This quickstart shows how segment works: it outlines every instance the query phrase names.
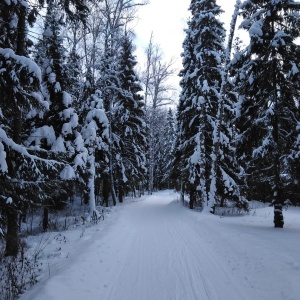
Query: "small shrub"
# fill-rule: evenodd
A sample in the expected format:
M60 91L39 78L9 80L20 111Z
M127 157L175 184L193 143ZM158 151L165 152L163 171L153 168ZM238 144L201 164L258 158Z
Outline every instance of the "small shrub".
M33 258L26 257L24 254L24 249L22 249L17 257L8 257L0 256L0 290L1 300L14 300L28 288L34 285L37 281L37 276L36 272L37 268L37 264L35 263Z

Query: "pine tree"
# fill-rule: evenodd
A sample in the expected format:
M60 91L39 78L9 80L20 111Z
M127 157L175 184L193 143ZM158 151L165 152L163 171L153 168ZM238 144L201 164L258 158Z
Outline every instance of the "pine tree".
M86 1L78 0L57 0L57 5L61 6L61 11L63 11L67 14L69 19L72 21L78 21L78 20L84 23L85 25L89 11L88 4L92 4L96 2L95 0L84 0ZM39 3L42 8L45 4L48 4L53 0L38 0L37 2Z
M119 84L120 92L116 104L116 110L114 116L115 122L114 126L116 135L118 135L120 147L120 153L118 173L119 173L118 179L119 183L118 189L119 195L119 201L122 202L122 197L124 193L124 189L135 188L145 181L146 165L145 149L146 145L146 134L145 113L143 99L141 95L142 87L134 69L137 64L136 58L133 55L133 48L132 41L126 33L121 43L119 67L118 69L119 79Z
M95 195L95 182L97 177L102 178L106 176L105 172L108 166L107 162L108 160L108 150L109 130L108 132L109 124L108 119L103 108L103 100L102 102L100 91L97 91L89 96L84 105L84 124L82 130L82 135L85 147L88 151L83 154L83 160L86 161L87 170L85 176L83 176L86 182L86 186L90 211L91 215L97 214Z
M238 74L239 80L238 90L239 96L237 126L239 133L237 137L237 148L239 156L248 177L248 185L252 185L259 180L263 182L269 187L270 193L269 197L274 205L274 227L283 227L284 223L283 219L282 208L285 200L286 188L283 178L285 173L289 173L289 167L288 158L292 151L292 146L297 138L296 130L299 119L299 112L298 108L299 102L299 47L295 42L299 35L299 12L300 4L294 1L260 1L244 1L241 5L243 20L241 27L249 32L250 42L243 54L235 59L237 65L241 59L243 62Z
M237 101L236 94L234 91L234 85L229 76L230 62L231 55L236 23L239 11L240 4L240 0L237 0L230 25L230 29L226 49L225 47L224 63L222 67L222 79L218 102L217 111L213 132L212 163L212 168L211 173L212 179L210 188L208 209L212 208L212 213L216 204L221 207L234 204L236 208L248 211L248 202L241 193L243 182L240 174L241 172L235 153L236 150L234 138L236 131L234 124L234 108Z
M200 161L200 157L196 168L191 169L189 166L189 158L193 155L196 144L195 137L199 133L200 119L200 114L199 114L196 94L197 92L197 79L196 70L197 72L196 58L194 51L196 42L194 38L195 22L193 14L192 14L192 18L188 24L188 28L186 31L186 37L183 43L183 47L184 51L182 55L183 59L183 70L179 73L182 78L180 83L182 90L179 101L177 117L178 127L178 131L176 153L176 165L180 174L181 186L185 190L187 188L195 190L200 184L200 175L203 179L205 174L200 174L200 164L202 168L201 171L205 170L205 158ZM202 188L202 195L203 200L207 199L205 185L200 188ZM191 13L195 8L196 2L192 0L190 7ZM192 187L185 187L189 182L195 185ZM193 204L190 200L190 208L193 208ZM196 177L191 174L197 175L197 181L195 181Z
M70 52L69 52L66 63L66 91L70 94L71 94L73 98L75 103L74 103L76 110L80 110L79 109L81 105L80 101L82 96L83 90L84 85L81 79L82 69L81 62L81 58L76 49L76 45L74 45Z
M117 130L114 128L114 124L116 124L114 120L114 114L117 108L115 105L120 94L120 86L117 61L118 62L117 56L108 45L104 52L104 56L102 58L100 69L100 77L96 84L97 88L101 91L103 101L104 109L107 115L109 122L109 152L108 150L109 158L109 177L107 180L109 181L110 191L114 205L116 205L117 199L115 185L115 175L114 170L117 168L122 170L122 164L120 152L121 152L118 134L116 134ZM116 163L118 165L116 168Z
M175 182L172 181L171 175L173 167L172 165L174 161L174 155L176 135L175 120L172 109L170 107L167 113L167 122L163 137L164 138L163 143L163 152L162 171L163 177L162 182L164 186L169 188L175 186Z
M74 107L73 102L74 98L67 92L67 70L65 66L65 55L66 51L63 46L63 40L62 29L65 23L65 15L57 0L50 0L48 5L46 14L42 41L37 44L37 61L41 68L43 80L43 95L45 99L49 104L49 110L43 115L41 119L33 118L35 128L32 132L27 142L27 144L40 150L50 150L49 154L67 162L72 166L66 166L60 173L61 180L59 184L57 182L55 191L51 191L55 194L52 200L48 205L62 205L73 192L75 180L79 178L80 168L84 168L84 161L82 161L82 152L86 151L84 147L78 126L78 116Z
M148 108L148 115L150 111L151 118L151 122L148 123L153 129L149 129L148 133L149 139L152 144L151 148L152 160L149 160L149 164L152 163L153 173L153 187L152 185L153 190L159 190L163 189L164 184L163 183L164 172L165 148L164 149L165 143L165 132L167 125L167 114L166 109L160 108L152 109Z
M0 5L0 66L1 70L0 85L0 117L1 121L0 132L0 207L5 210L7 223L6 238L6 255L17 255L19 243L18 234L18 211L42 200L43 196L41 186L48 172L60 166L57 161L49 160L33 154L29 149L24 146L30 130L25 126L28 116L42 114L47 108L47 104L41 97L41 73L39 68L28 56L28 49L27 26L32 20L32 13L27 1L2 1Z
M65 26L65 18L60 6L58 5L56 0L50 0L47 9L42 42L38 45L37 62L41 67L44 84L44 94L46 99L51 105L51 109L46 117L48 126L52 126L56 137L61 142L62 150L65 146L63 141L64 139L64 134L62 131L65 121L64 115L64 110L68 108L72 100L70 95L66 92L66 84L65 86L66 79L65 56L66 50L63 46L62 26Z
M184 50L183 55L183 69L180 74L182 78L180 84L182 88L182 92L180 97L178 117L179 127L179 151L182 156L182 178L189 189L190 199L190 208L193 208L193 203L196 198L196 194L199 194L202 202L208 201L208 193L211 184L211 180L216 180L216 176L210 174L212 169L211 164L215 154L212 152L213 142L213 132L216 120L216 116L222 81L222 64L224 57L224 49L223 44L225 36L223 25L217 18L222 12L216 1L192 0L189 8L192 14L191 20L188 23L188 28L186 31L186 38L183 45Z

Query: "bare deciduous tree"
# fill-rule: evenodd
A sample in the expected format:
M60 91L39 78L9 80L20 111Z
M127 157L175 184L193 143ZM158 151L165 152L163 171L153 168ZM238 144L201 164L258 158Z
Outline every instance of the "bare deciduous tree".
M169 105L174 103L174 92L176 91L176 87L170 83L170 79L177 73L174 67L175 60L173 58L167 62L163 61L163 54L161 49L159 45L154 43L153 39L153 32L150 37L149 43L145 51L146 56L146 60L145 69L142 73L142 80L144 84L145 88L145 105L154 109L164 106Z
M149 139L148 137L149 144L148 148L149 154L149 175L148 190L151 195L153 191L154 179L154 171L156 163L155 152L157 142L154 137L157 136L158 127L155 125L156 121L156 117L158 113L158 109L165 107L174 103L174 95L176 90L175 86L170 83L170 79L176 74L176 70L174 67L175 62L173 58L168 62L164 62L162 50L159 45L154 43L153 32L150 37L149 43L145 51L146 57L145 69L142 73L142 79L145 91L145 102L147 113L147 117L149 132Z

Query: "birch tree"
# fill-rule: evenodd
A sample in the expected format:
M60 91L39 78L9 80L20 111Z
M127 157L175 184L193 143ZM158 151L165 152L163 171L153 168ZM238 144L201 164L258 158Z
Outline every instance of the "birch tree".
M170 80L175 73L174 64L174 60L172 59L168 62L164 62L162 50L159 45L154 43L154 38L152 33L148 45L145 51L146 57L145 69L142 72L142 76L141 76L144 86L148 128L149 132L148 147L149 155L149 161L148 165L149 167L148 190L150 194L152 194L154 185L154 171L156 163L155 158L155 147L154 142L156 133L155 122L156 116L160 114L158 110L174 102L174 94L175 88L170 82Z

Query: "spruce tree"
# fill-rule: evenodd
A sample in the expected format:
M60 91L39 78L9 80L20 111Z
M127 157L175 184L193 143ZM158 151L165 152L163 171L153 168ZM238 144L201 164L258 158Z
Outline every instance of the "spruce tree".
M118 189L119 195L119 199L122 203L122 198L125 189L131 188L135 188L145 181L146 167L145 146L146 148L146 133L145 112L143 98L141 95L142 89L141 84L136 74L135 68L137 64L136 58L133 55L133 47L132 42L127 33L122 40L120 52L119 65L118 71L119 77L119 85L120 91L116 103L116 110L114 115L115 123L115 133L118 137L120 142L120 156L118 170L119 175L118 178L119 184Z
M107 162L108 160L108 150L109 130L108 132L109 125L108 119L103 108L103 103L100 91L96 91L92 94L85 101L83 110L84 122L82 129L82 135L85 147L87 150L82 155L83 159L86 163L86 170L82 177L85 182L89 205L91 215L97 215L96 204L95 183L97 177L102 179L108 174L105 174L108 166Z
M109 150L108 152L109 156L109 175L107 179L109 181L110 191L114 205L116 205L117 199L115 185L115 175L114 170L117 168L122 170L122 162L120 153L121 151L120 146L119 139L115 125L115 120L114 116L115 112L118 108L115 105L119 96L121 91L120 86L118 68L118 63L117 54L107 44L107 48L105 48L100 67L100 77L96 83L97 88L101 91L103 102L104 109L107 115L109 122L109 142L108 140ZM117 163L118 167L115 167Z
M149 164L152 163L153 171L153 190L160 190L164 188L163 178L165 174L164 172L165 162L165 144L166 136L165 136L167 125L167 113L166 109L162 108L156 108L155 110L151 109L148 110L152 110L151 115L151 123L148 124L152 126L153 130L149 129L148 134L151 135L151 140L149 139L152 144L151 151L153 159L149 160Z
M241 175L241 170L235 154L236 148L234 137L237 132L234 125L235 109L235 105L237 101L237 97L234 91L234 84L229 76L230 62L236 23L239 11L240 4L240 0L237 0L235 6L230 25L227 44L225 48L224 62L222 66L222 79L213 133L212 162L212 166L211 175L212 179L210 187L208 210L212 208L212 213L216 205L223 207L227 205L232 205L241 210L248 211L248 202L245 198L242 192L242 187L244 182Z
M186 38L183 44L183 69L180 74L182 78L180 83L182 90L180 97L178 117L179 127L179 148L182 158L182 178L189 189L190 199L190 207L191 209L198 193L203 203L207 202L208 198L208 193L211 184L211 180L216 180L216 175L211 176L212 164L212 160L216 159L212 151L213 143L213 132L215 124L221 85L222 83L222 64L224 57L224 49L223 45L225 36L223 25L217 18L222 12L216 1L196 0L192 0L189 8L192 15L191 19L188 23L188 28L186 31Z
M18 212L43 199L41 186L48 172L59 167L59 163L55 161L46 159L36 155L24 146L30 130L26 121L30 116L41 114L47 109L47 104L41 96L41 73L39 68L28 56L28 49L29 41L27 37L27 27L32 20L32 13L27 1L2 1L0 5L0 66L1 70L0 85L0 116L1 122L0 131L0 207L4 210L6 217L6 256L17 255L19 243L18 234Z
M86 1L78 0L57 0L56 3L61 7L61 11L63 11L67 14L69 19L73 21L80 21L84 23L85 25L89 11L88 4L92 4L96 2L96 0L84 0ZM46 4L48 4L54 0L38 0L37 2L39 3L42 8Z
M41 67L44 83L44 96L51 106L50 110L46 117L48 125L54 129L55 137L61 141L61 149L65 150L64 135L62 131L65 121L64 114L64 110L68 108L72 100L71 95L64 91L67 89L65 84L66 80L65 55L66 50L63 46L62 28L65 24L65 17L60 7L57 3L57 0L50 0L47 9L42 40L38 46L37 62Z
M274 206L274 227L283 227L284 223L282 209L285 199L286 189L285 176L289 171L288 158L291 154L293 145L297 138L297 122L299 122L299 45L295 42L299 35L299 14L300 4L295 1L261 1L255 0L253 1L244 1L241 5L241 12L244 19L240 27L249 32L250 42L243 54L235 59L236 64L243 60L238 75L239 79L238 92L239 96L237 126L239 133L237 137L237 151L248 178L248 185L255 185L258 180L265 183L269 191L269 197Z
M44 99L49 103L49 109L39 121L36 117L33 120L35 128L32 133L27 142L31 146L37 148L51 151L50 153L60 159L69 163L72 167L68 166L60 173L61 181L53 193L56 195L52 198L56 200L47 203L58 205L62 204L73 194L74 184L74 180L79 178L80 169L84 166L81 153L85 151L78 126L78 116L74 106L74 97L67 92L67 70L65 64L66 61L65 56L66 51L63 45L63 38L62 30L65 23L65 15L60 5L58 0L49 0L46 14L42 41L37 44L37 61L41 68L43 81L43 93Z
M173 112L171 108L170 107L167 113L167 121L163 136L163 152L162 159L163 157L162 166L162 173L163 175L162 182L164 186L169 188L175 186L175 182L172 181L171 175L173 167L172 165L174 161L174 155L175 145L176 135L175 118Z
M68 56L66 62L66 91L70 94L71 94L74 100L74 105L77 111L78 110L79 110L81 105L80 101L82 96L84 85L81 78L82 70L81 62L81 58L79 54L78 54L75 45L68 54Z

